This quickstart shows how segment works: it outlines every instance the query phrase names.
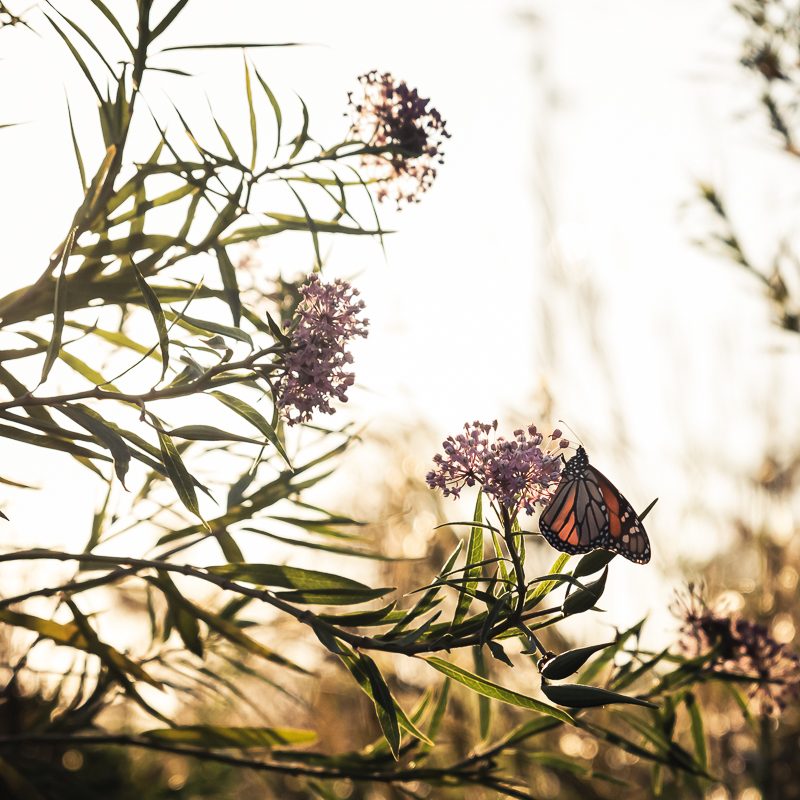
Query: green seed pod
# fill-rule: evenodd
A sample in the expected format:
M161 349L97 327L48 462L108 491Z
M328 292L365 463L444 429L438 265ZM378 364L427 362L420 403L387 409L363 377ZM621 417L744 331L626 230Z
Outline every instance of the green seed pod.
M573 592L566 597L562 606L562 611L565 616L583 612L591 609L604 592L608 571L607 565L600 578L593 582L586 585L585 589L579 589Z
M654 708L659 707L651 702L637 698L624 695L597 687L575 684L549 685L543 680L541 688L546 697L555 704L571 708L584 708L600 706L611 704L631 704Z
M590 552L581 558L573 572L573 577L578 578L596 573L605 567L617 554L607 550L598 549Z
M613 642L612 642L570 650L549 659L543 665L540 660L540 672L545 678L553 680L561 680L577 672L589 658L595 653L614 644Z

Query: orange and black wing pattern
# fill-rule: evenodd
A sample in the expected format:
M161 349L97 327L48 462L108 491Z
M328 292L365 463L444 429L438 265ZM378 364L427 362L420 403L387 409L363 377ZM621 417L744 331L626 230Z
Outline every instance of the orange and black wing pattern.
M590 468L597 478L604 501L608 518L607 541L603 546L622 555L633 562L643 564L648 563L651 557L651 550L649 540L643 525L629 502L604 475L592 467Z
M599 482L596 478L583 448L579 448L575 456L569 459L562 473L560 482L552 498L540 517L539 524L541 533L554 548L570 554L584 553L603 545L609 525L605 510L605 503Z
M615 552L636 563L644 564L650 560L651 552L649 541L643 525L627 500L606 477L590 464L584 448L579 447L575 455L567 461L558 486L548 505L542 513L539 522L540 531L551 546L558 550L571 554L585 553L596 548L604 548Z

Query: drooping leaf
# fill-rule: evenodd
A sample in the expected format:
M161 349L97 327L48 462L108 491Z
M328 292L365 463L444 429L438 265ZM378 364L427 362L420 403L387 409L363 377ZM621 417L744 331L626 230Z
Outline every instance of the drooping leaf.
M503 687L435 656L423 658L429 665L475 692L493 699L547 715L568 723L573 721L571 716L560 709L554 707L535 699Z
M183 463L179 452L171 438L164 430L161 424L154 415L148 414L156 429L159 441L163 463L169 477L181 501L185 507L201 520L203 525L208 529L208 525L201 516L196 494L194 481Z
M254 67L254 72L272 107L276 122L276 143L273 155L277 155L280 147L280 143L282 122L282 114L280 106L273 92L259 73Z
M208 393L218 400L258 429L276 448L283 459L289 465L289 460L275 429L262 415L251 406L239 398L221 391L215 390Z
M0 622L32 631L44 638L49 639L59 645L76 648L88 652L95 652L96 648L90 642L76 623L62 623L28 614L3 608L0 612ZM161 684L150 676L141 666L109 645L104 645L104 654L108 660L114 664L116 668L122 670L135 678L143 681L157 688L161 688Z
M224 292L227 303L231 312L233 326L239 328L241 320L241 304L240 295L235 268L225 248L218 245L215 250Z
M64 317L67 299L67 288L66 271L67 263L74 247L77 229L73 228L69 233L66 239L62 250L54 295L53 323L40 379L40 384L45 382L54 363L60 352L64 323Z
M357 653L342 642L339 657L354 677L361 688L373 701L376 705L376 712L386 714L385 720L389 727L387 741L394 752L391 742L395 740L399 749L399 732L396 740L392 720L393 714L396 719L397 726L427 745L432 746L433 742L410 720L396 700L389 694L393 708L393 713L384 708L378 711L378 702L374 696L373 674L366 662L370 662L376 670L373 660L361 653ZM383 697L386 703L385 692L389 691L383 680L384 688L379 689Z
M131 461L131 450L120 435L102 419L98 413L80 403L60 405L59 411L95 436L96 440L106 447L112 455L116 474L121 484L125 488L125 478Z
M203 657L204 649L197 618L188 608L176 586L167 572L159 571L159 586L168 604L171 620L181 639L188 650L199 657Z
M689 692L684 697L684 703L690 716L690 722L691 732L697 759L703 769L708 769L708 756L702 711L697 702L693 693Z

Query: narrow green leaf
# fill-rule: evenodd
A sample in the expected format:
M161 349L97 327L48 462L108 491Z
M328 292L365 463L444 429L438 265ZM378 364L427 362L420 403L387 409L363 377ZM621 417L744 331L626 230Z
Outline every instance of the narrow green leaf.
M382 596L392 591L392 588L374 588L342 576L321 572L271 564L231 563L207 568L209 572L235 580L271 587L281 587L294 590L278 594L282 598L296 603L343 604L359 603Z
M242 400L232 395L216 390L208 393L256 427L276 448L283 459L289 465L289 460L275 429L262 415L251 406Z
M170 52L192 50L223 49L230 49L278 47L287 47L300 46L304 43L296 42L268 43L260 42L237 42L235 43L212 43L191 45L173 46L165 48L159 52Z
M231 748L263 748L310 743L316 741L317 735L313 730L291 728L239 727L204 725L189 725L146 731L141 735L160 741L212 749Z
M117 387L96 370L90 366L83 360L61 348L58 353L60 360L95 386L101 386L110 391L118 391ZM23 336L38 344L47 343L44 338L27 331L20 331L19 335Z
M387 605L376 610L370 611L361 611L342 614L326 614L324 613L317 615L320 620L327 622L338 627L356 627L386 624L386 619L395 608L396 602L392 602Z
M315 257L315 265L318 270L322 270L322 261L320 249L318 232L316 228L314 220L311 216L305 203L300 195L291 184L287 183L290 189L295 196L303 211L308 230L311 234Z
M22 383L8 370L2 364L2 358L0 358L0 381L14 398L19 398L24 397L30 394L30 390ZM52 418L49 412L44 408L37 406L30 406L26 410L30 417L34 417L44 422L51 422ZM40 352L47 348L45 343L38 348L36 352Z
M164 596L168 605L171 621L187 649L202 659L204 653L204 649L197 617L189 611L180 593L168 573L163 571L159 571L158 585Z
M271 650L249 636L234 622L206 608L194 604L177 592L169 597L173 603L184 607L190 616L205 623L209 629L252 654L271 662L290 669L301 674L309 674L308 671L281 655ZM160 584L159 588L164 588Z
M451 682L449 678L446 678L441 687L437 701L432 714L430 723L428 727L428 736L430 740L435 740L445 716Z
M147 412L157 432L163 463L169 477L181 501L187 509L200 519L205 528L209 529L207 524L200 514L194 483L193 479L186 468L176 447L170 436L164 431L160 423L154 415Z
M478 694L479 724L480 740L484 741L488 738L490 730L491 720L491 705L489 697L483 694ZM487 676L486 667L481 646L476 646L472 648L475 671L480 678L485 680Z
M65 276L68 260L74 247L77 229L73 228L67 237L62 251L59 270L56 280L54 296L53 325L40 379L40 384L45 382L54 363L60 352L66 305L67 281Z
M428 657L423 659L432 667L477 693L496 700L551 716L564 722L570 723L574 720L570 715L563 711L547 704L494 683L437 657Z
M536 606L538 602L558 585L555 581L541 582L530 592L526 602ZM567 553L563 553L558 556L549 570L549 574L561 573L563 569L570 557Z
M83 194L85 195L88 189L84 164L77 139L70 106L67 98L67 104L68 118L71 138L78 168Z
M276 143L274 153L276 157L280 147L280 143L282 122L282 114L280 106L273 92L261 76L254 66L254 72L269 101L274 113L277 127L276 136Z
M464 590L460 592L452 622L453 628L461 623L467 615L472 602L472 596L477 588L478 584L477 578L481 575L481 566L475 566L483 560L484 542L482 524L472 526L467 548L466 561L468 567L463 574L467 581ZM478 523L482 523L483 519L482 504L482 492L478 492L474 511L473 520Z
M112 25L123 40L131 53L135 53L135 48L131 41L128 37L120 23L107 7L101 0L90 0L101 12Z
M267 586L295 589L343 589L357 591L371 591L370 587L357 581L338 575L322 572L272 564L257 564L250 563L238 565L227 564L207 567L208 572L237 580ZM384 593L392 590L385 588Z
M144 278L137 265L132 264L137 284L147 307L153 319L157 331L162 361L161 379L163 379L168 368L169 358L169 340L164 313L160 303L155 293Z
M152 30L150 36L150 41L152 42L169 28L169 27L187 4L190 0L178 0L157 25Z
M113 457L115 472L121 484L125 487L125 478L131 461L131 450L119 434L105 423L98 413L79 403L58 406L59 411L89 432L94 435L97 441L107 448Z
M645 661L638 667L618 676L614 680L612 685L615 690L621 690L634 683L641 677L648 673L669 654L670 648L669 646ZM630 662L625 665L630 666Z
M179 438L188 440L209 441L235 441L263 445L262 441L255 439L224 431L209 425L188 425L168 430L169 434L174 438Z
M388 686L374 661L368 656L362 653L358 657L361 664L366 673L370 683L372 696L381 728L395 760L399 759L400 737L400 728L394 701Z
M210 332L229 337L247 344L252 350L254 346L252 339L249 334L239 328L218 323L214 321L200 319L188 316L184 313L178 314L172 311L166 311L165 316L188 330L196 329L192 333L203 332Z
M708 757L702 712L693 694L690 692L684 696L684 703L690 716L691 732L695 750L698 762L705 771L708 767Z
M241 164L241 160L232 144L230 138L224 129L214 115L209 102L209 107L212 117L218 132L229 155L235 164Z
M289 157L290 162L302 149L304 145L308 140L309 114L308 109L304 101L298 97L302 107L303 122L301 131L293 141L295 147Z
M116 77L113 68L100 48L90 36L71 19L67 17L50 2L47 3L84 41L101 61L111 75Z
M250 169L254 171L256 163L258 138L257 129L257 123L254 105L253 101L252 86L250 71L246 56L244 56L245 80L246 99L247 99L250 128L251 134L251 156Z
M239 563L245 561L244 555L232 535L226 530L215 533L215 537L225 558L230 563Z
M3 608L0 612L0 622L32 631L44 638L49 639L59 645L76 648L88 652L96 652L94 647L76 623L62 623ZM117 669L123 670L132 676L157 688L161 688L161 684L150 676L141 666L109 645L103 645L106 659L114 664Z
M33 445L65 452L77 457L107 461L112 461L111 457L91 450L76 444L66 438L52 435L40 435L24 430L5 425L0 425L0 436Z
M241 321L241 304L240 295L235 268L225 248L218 245L215 250L220 271L220 275L226 300L231 312L233 325L238 328Z
M395 717L397 726L427 745L433 747L433 742L410 720L396 700L389 693L388 698L391 702L392 710L382 704L387 702L385 693L389 691L377 668L369 657L361 653L357 653L342 642L338 655L364 692L373 700L383 730L394 756L399 749L399 730L396 740L391 717ZM373 680L377 677L384 684L380 689L383 699L379 709L379 702L375 696L376 687ZM384 728L384 724L388 725L388 730Z
M91 71L86 64L84 60L69 38L48 14L43 14L47 20L56 31L67 46L101 104L101 107L105 101L92 75Z

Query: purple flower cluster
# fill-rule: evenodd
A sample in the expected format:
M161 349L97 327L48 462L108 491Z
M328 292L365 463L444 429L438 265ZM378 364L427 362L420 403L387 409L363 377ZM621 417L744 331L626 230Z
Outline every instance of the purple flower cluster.
M448 437L442 444L443 454L434 455L435 468L426 475L428 486L441 490L445 496L459 497L462 487L479 485L484 493L495 499L512 518L522 509L532 515L537 504L546 504L561 471L560 450L569 444L561 438L561 431L556 430L547 437L547 445L543 446L545 438L534 425L514 431L514 438L510 440L494 436L498 421L489 424L477 422L464 424L464 433Z
M311 275L300 290L301 298L295 314L295 323L289 333L290 343L280 362L283 371L275 388L277 403L290 424L308 421L315 409L331 415L334 411L329 402L334 398L346 403L346 391L354 382L354 375L345 368L352 363L352 356L345 348L349 341L356 337L367 337L368 320L359 316L364 308L364 302L358 299L358 291L341 279L328 284L322 282L317 275Z
M789 702L800 694L800 658L770 636L766 627L736 615L710 608L699 587L689 583L686 592L677 596L672 610L682 621L680 647L689 658L713 651L716 655L710 667L714 672L735 674L742 677L750 677L754 681L749 695L757 713L778 717Z
M429 99L421 97L416 89L409 88L405 82L396 80L390 73L379 73L374 70L359 77L364 96L356 101L349 92L351 127L351 136L375 148L389 151L376 155L367 155L362 158L362 165L379 185L377 197L381 201L394 200L400 208L404 203L419 202L421 196L433 183L437 173L436 164L443 163L442 145L445 139L451 137L440 114L434 107L428 108Z

